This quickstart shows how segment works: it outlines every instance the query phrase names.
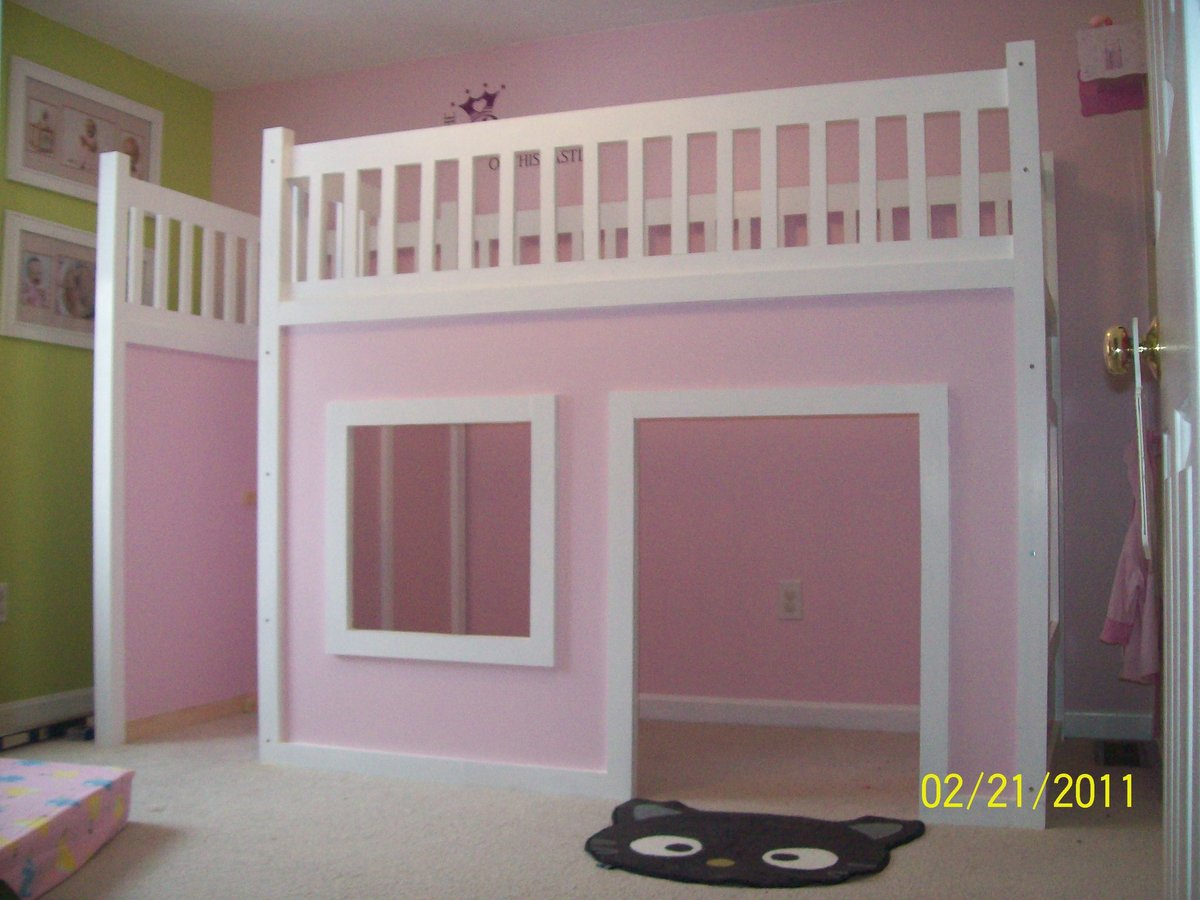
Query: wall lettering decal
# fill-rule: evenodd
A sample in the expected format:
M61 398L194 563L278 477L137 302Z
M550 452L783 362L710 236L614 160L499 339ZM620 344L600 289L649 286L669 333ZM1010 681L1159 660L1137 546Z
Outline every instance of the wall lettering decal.
M499 118L495 110L496 101L502 91L506 89L506 85L501 84L498 89L490 89L486 81L478 95L473 94L470 88L463 89L468 99L462 103L451 101L450 106L452 111L443 115L443 125L460 124L459 115L460 111L468 117L461 124L495 120ZM583 156L581 147L558 148L554 157L557 165L582 162ZM517 168L537 167L541 164L541 151L531 151L517 155ZM499 157L492 157L488 162L489 168L494 171L499 170Z

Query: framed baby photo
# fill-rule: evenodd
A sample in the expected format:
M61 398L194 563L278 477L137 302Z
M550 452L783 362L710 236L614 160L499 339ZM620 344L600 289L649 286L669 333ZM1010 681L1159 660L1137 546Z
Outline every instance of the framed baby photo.
M94 234L10 211L5 214L2 289L0 300L0 333L8 336L88 348L93 347L96 268L96 239Z
M7 178L95 202L97 195L99 154L117 149L130 157L133 177L159 183L160 177L163 116L161 112L19 57L12 57L10 68Z

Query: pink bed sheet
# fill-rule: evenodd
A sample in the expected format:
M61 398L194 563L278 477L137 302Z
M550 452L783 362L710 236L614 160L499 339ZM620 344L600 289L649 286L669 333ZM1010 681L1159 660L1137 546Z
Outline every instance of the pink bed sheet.
M22 899L38 897L71 875L126 824L130 807L133 771L110 767L86 766L0 758L0 879Z

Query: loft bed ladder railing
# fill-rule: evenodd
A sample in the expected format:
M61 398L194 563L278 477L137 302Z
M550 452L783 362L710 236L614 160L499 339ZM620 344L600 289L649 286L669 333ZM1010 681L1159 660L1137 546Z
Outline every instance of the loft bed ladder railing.
M102 222L113 261L112 277L116 278L111 300L125 310L136 307L195 317L204 322L230 326L257 326L259 311L259 218L137 179L129 173L129 157L113 152L102 157L102 179L113 195L100 212L111 220Z

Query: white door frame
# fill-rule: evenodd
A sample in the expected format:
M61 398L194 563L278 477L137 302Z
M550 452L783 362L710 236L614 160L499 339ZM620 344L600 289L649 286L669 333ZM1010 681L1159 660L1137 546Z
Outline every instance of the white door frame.
M949 769L950 547L948 417L947 386L940 384L764 389L633 392L613 393L609 402L609 476L608 521L607 742L608 774L617 795L632 796L636 785L637 686L636 669L636 422L642 419L824 416L909 414L918 416L921 526L920 772L945 774ZM962 821L937 810L922 810L929 821Z

